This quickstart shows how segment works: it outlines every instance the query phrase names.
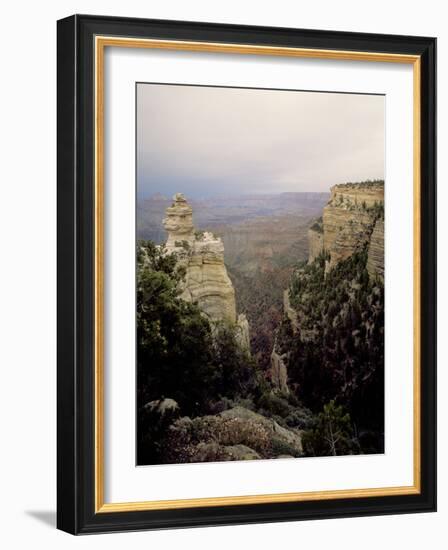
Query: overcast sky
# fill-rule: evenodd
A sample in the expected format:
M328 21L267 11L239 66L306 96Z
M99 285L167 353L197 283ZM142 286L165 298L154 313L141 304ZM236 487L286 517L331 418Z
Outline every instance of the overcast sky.
M336 183L384 178L384 96L346 94L165 85L137 84L137 181L139 197L147 197L155 193L171 196L176 192L182 192L192 198L224 194L228 195L293 191L326 191Z

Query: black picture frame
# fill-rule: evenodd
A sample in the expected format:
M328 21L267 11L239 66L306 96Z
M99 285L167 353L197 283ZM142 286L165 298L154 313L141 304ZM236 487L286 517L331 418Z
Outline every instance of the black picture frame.
M57 490L58 496L57 527L73 534L152 529L363 516L435 511L436 507L436 123L436 38L263 27L78 15L57 21L57 81L58 103L57 109L58 247L58 338L57 409L58 423ZM419 494L362 497L307 501L197 507L176 509L124 511L95 513L95 470L94 305L95 247L94 169L95 159L94 97L94 39L96 35L284 47L416 55L421 60L421 163L421 206L420 217L421 251L420 326L421 348L421 485Z

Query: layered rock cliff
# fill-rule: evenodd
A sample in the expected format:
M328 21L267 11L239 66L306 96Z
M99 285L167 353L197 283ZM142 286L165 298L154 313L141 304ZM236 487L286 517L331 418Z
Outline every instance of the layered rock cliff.
M378 277L384 280L384 219L379 218L376 222L371 235L368 253L367 268L370 277L373 278Z
M310 263L321 254L324 248L324 243L323 222L322 218L320 218L314 222L314 224L308 229L308 242L309 248L308 263Z
M249 350L249 325L243 313L237 316L235 300L235 292L224 262L224 247L221 239L208 232L195 231L193 223L193 212L185 197L178 192L173 198L173 203L166 211L166 216L162 223L169 234L165 246L167 253L176 253L179 265L185 269L185 276L183 281L181 298L187 301L196 303L211 322L225 321L236 326L236 336L242 346Z
M384 218L384 184L382 181L353 184L344 184L332 186L330 200L323 210L322 223L322 246L321 251L326 251L330 255L328 269L334 267L338 262L351 256L355 251L359 250L370 243L372 234L377 220ZM380 226L378 226L376 242L375 262L371 264L372 275L384 271L384 250L380 235ZM310 252L310 260L317 256L313 253L316 246L314 236L309 240Z

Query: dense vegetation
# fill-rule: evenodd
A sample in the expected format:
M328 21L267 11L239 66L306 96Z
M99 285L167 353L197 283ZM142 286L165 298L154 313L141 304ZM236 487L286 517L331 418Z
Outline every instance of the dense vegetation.
M310 227L311 230L318 232L323 234L323 221L322 217L321 217L316 220L315 221Z
M235 334L230 327L223 323L212 327L195 304L188 303L180 298L179 283L183 276L183 270L176 267L176 256L167 255L150 241L139 242L137 253L137 393L139 449L139 463L148 463L157 458L161 434L156 421L158 433L154 433L154 424L151 412L155 406L154 401L170 398L176 402L182 414L196 416L210 412L215 402L225 396L232 398L243 398L254 389L257 379L254 362L237 344Z
M311 428L314 424L312 414L292 395L288 397L276 394L267 379L267 371L259 367L257 360L239 346L233 326L223 323L211 325L195 304L188 303L180 298L179 284L184 274L182 268L177 267L176 257L149 241L139 243L137 253L137 410L138 464L215 460L227 460L276 457L281 455L299 456L303 454L298 433L290 430Z
M288 287L289 280L293 272L293 267L285 266L266 271L258 270L250 275L243 273L236 268L229 268L229 274L235 289L237 310L245 312L250 325L251 351L261 370L266 371L270 368L270 358L274 345L275 333L283 317L283 297L284 289Z
M295 332L288 318L283 320L278 336L278 348L288 354L288 373L293 390L313 412L325 411L325 405L333 400L350 414L353 432L363 452L381 452L383 447L384 402L384 287L382 281L370 279L366 268L367 252L365 248L333 267L329 272L325 273L326 255L322 254L311 264L299 268L290 282L290 301L297 312L300 329Z

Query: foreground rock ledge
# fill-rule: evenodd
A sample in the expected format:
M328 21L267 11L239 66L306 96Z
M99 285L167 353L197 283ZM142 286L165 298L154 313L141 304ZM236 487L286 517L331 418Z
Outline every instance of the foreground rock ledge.
M301 457L303 453L301 431L292 429L287 429L281 426L274 420L241 406L235 406L216 415L191 418L183 417L174 422L169 431L169 443L170 455L167 462L195 462L262 459L271 458L282 458Z

